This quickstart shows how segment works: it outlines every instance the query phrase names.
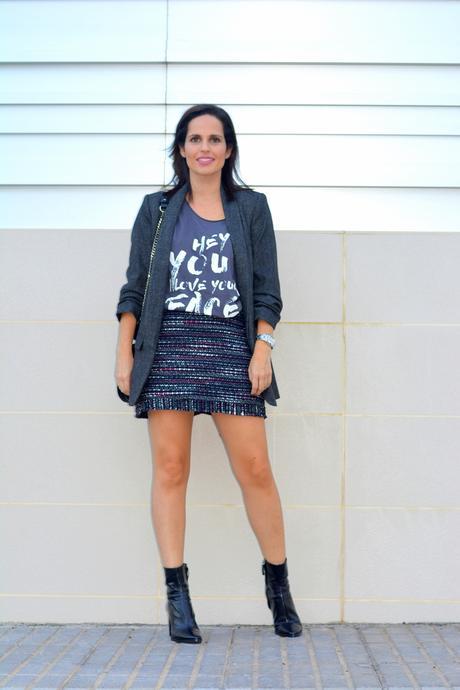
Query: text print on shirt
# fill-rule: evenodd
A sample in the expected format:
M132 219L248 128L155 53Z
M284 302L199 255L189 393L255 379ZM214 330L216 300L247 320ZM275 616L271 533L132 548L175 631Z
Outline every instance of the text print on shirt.
M165 299L165 307L169 310L178 310L228 318L234 317L242 311L242 305L235 278L233 250L230 235L224 220L212 221L200 218L187 203L183 204L173 235L172 248L170 253L169 291Z

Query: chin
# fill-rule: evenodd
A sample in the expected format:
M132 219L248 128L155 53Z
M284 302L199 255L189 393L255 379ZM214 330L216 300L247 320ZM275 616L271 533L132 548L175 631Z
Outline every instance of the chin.
M195 169L194 172L201 175L210 175L220 171L222 169L220 168L215 168L210 170L206 169L204 169L198 168L200 169Z

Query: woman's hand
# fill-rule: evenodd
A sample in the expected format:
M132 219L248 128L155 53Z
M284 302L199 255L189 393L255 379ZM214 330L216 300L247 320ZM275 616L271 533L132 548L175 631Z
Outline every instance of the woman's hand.
M116 384L120 391L126 395L130 395L131 375L134 363L134 359L132 343L137 321L135 315L130 312L122 312L120 318L120 322L117 346L115 373Z
M116 383L121 392L127 395L130 395L131 375L133 367L134 359L131 349L127 350L119 351L117 356L115 374Z
M248 372L249 378L252 384L251 395L259 395L270 385L272 380L271 357L271 349L270 345L263 341L258 340L255 344L254 351L248 367Z

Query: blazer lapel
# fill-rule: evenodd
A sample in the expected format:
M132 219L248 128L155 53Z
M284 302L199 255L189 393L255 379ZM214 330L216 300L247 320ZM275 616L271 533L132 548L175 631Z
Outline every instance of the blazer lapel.
M157 248L158 254L164 257L166 261L162 261L168 266L169 262L169 252L172 245L172 242L174 230L179 213L187 191L187 186L185 185L177 191L169 201L166 209L165 214L160 231Z
M227 227L231 237L233 251L236 276L236 280L241 297L246 309L245 299L248 294L248 282L250 275L250 264L248 258L249 247L240 213L240 208L236 200L231 200L227 198L223 187L221 185L221 195Z

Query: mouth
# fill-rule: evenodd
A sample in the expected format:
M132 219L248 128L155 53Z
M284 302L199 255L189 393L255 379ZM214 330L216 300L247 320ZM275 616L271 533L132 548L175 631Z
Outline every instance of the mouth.
M201 157L197 159L198 162L204 164L208 164L214 161L215 160L211 157Z

